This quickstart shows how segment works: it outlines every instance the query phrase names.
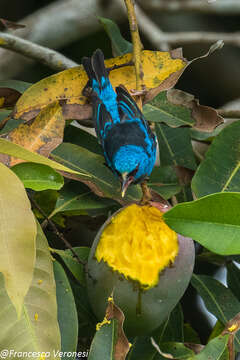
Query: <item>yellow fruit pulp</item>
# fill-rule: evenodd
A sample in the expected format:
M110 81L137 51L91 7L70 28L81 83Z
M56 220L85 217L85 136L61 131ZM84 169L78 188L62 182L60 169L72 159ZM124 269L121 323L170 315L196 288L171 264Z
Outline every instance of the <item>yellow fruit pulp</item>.
M105 228L102 234L96 250L95 255L99 263L102 259L114 270L122 274L127 278L138 281L143 287L148 288L158 285L159 273L173 262L178 253L178 243L177 234L169 228L162 218L162 214L157 208L150 206L141 206L133 204L120 211Z

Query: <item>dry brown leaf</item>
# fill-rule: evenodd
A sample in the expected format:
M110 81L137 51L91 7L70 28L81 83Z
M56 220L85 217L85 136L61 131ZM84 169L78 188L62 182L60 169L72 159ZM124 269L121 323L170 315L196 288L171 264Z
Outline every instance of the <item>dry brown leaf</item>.
M23 28L25 27L25 25L14 22L1 18L0 19L0 30L13 29L13 30Z
M150 189L151 196L152 198L150 202L151 206L153 206L160 210L162 212L166 212L171 209L171 206L169 202L162 197L162 196L152 189Z
M152 336L151 338L151 342L153 346L162 357L169 359L174 359L173 355L169 353L166 353L162 352L160 348L153 338Z
M118 331L116 345L115 343L114 358L116 360L125 360L130 348L130 345L126 336L123 330L123 324L125 317L123 313L120 308L116 305L115 305L113 300L111 297L108 302L108 305L106 311L106 319L109 320L113 319L117 319L118 323Z
M223 336L227 334L229 334L228 344L227 345L229 353L229 358L230 360L235 359L234 341L235 335L239 330L240 326L240 313L238 313L234 318L227 322L224 329L221 334Z
M62 141L65 122L59 102L54 102L43 109L35 119L30 123L21 124L7 135L6 139L10 141L20 145L24 147L24 148L42 155L48 157L51 151L57 147ZM10 160L9 165L12 166L18 163L24 162L24 160L17 159L12 157Z
M180 184L184 186L184 185L188 185L191 184L192 177L194 176L194 171L183 167L181 166L175 166L175 170L179 180Z
M184 346L185 346L190 349L194 351L195 354L199 354L205 347L205 345L198 344L186 342L185 341Z
M216 110L208 106L200 105L198 99L195 99L194 96L183 91L176 89L170 89L167 93L167 97L168 101L175 105L182 105L186 107L191 110L191 115L195 122L193 128L200 131L211 132L219 125L224 121L222 117L218 114Z

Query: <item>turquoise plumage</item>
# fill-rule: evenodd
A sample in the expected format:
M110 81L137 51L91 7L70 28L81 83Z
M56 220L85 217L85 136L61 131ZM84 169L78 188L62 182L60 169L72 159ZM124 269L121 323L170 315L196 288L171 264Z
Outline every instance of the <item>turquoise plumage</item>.
M83 58L82 63L89 79L88 85L91 89L91 98L93 106L93 117L97 136L103 149L103 152L107 165L115 175L119 177L122 185L122 195L124 196L127 187L131 184L140 183L150 176L156 159L156 138L149 126L142 113L133 99L127 91L121 86L116 87L115 92L112 86L109 79L107 70L104 64L104 56L101 50L96 50L91 58Z

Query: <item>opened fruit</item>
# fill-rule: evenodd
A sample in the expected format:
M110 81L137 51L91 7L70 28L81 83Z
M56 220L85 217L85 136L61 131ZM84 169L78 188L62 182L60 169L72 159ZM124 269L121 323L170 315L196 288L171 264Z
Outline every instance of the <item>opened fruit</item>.
M108 297L113 293L114 301L125 314L124 328L128 335L137 335L149 333L161 324L167 317L182 296L191 278L194 262L194 248L192 240L178 235L166 225L162 218L162 214L158 208L149 205L143 206L133 204L122 209L110 217L103 225L96 237L89 255L87 277L88 291L90 302L97 317L102 321L106 309Z

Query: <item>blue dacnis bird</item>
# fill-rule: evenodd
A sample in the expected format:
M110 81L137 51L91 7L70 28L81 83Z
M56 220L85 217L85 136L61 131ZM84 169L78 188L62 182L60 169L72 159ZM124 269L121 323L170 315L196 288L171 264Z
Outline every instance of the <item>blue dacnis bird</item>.
M104 56L101 50L96 50L91 58L83 58L82 63L89 79L88 85L91 89L91 98L93 106L93 117L97 136L102 146L106 164L116 176L120 178L122 189L122 195L123 197L129 185L143 182L151 173L155 162L156 154L156 139L142 113L135 102L127 91L121 86L116 87L116 93L110 82L108 75L108 71L105 67L104 62Z

